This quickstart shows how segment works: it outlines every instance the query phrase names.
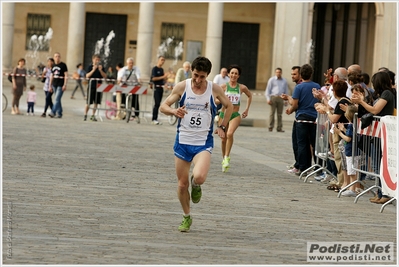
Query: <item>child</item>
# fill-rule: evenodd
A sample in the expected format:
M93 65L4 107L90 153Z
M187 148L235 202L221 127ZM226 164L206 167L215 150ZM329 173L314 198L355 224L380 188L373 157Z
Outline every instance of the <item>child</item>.
M352 167L353 163L352 150L353 122L353 118L358 109L355 105L349 105L346 110L345 115L349 122L346 129L343 123L338 123L338 127L334 127L334 131L340 136L345 143L344 151L344 155L342 155L343 168L342 169L344 173L344 184L348 185L356 180L356 171ZM353 197L357 195L356 192L360 186L358 183L355 183L347 190L340 195L345 196ZM346 162L345 167L344 165L344 159Z
M30 110L31 111L31 115L34 115L34 105L36 101L36 92L34 92L35 86L33 85L30 86L30 91L27 92L27 103L28 107L27 111L27 115L29 115Z

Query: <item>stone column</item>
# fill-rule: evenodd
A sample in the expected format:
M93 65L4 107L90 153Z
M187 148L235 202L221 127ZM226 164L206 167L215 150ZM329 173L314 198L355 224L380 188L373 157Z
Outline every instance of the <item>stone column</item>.
M213 80L214 76L220 72L221 61L222 45L223 23L223 12L224 4L219 2L209 2L208 7L207 33L206 40L205 51L204 55L212 62L212 68L211 72L208 77L208 79Z
M154 20L154 3L148 2L140 2L139 15L138 29L137 44L137 49L135 63L139 68L141 72L141 78L144 82L149 81L151 74L151 68L154 66L151 66L152 49Z
M270 77L275 74L275 68L280 67L283 71L282 76L287 79L291 93L295 85L295 84L291 82L291 77L290 75L292 66L297 65L301 66L306 63L309 63L309 59L312 52L311 49L311 23L313 14L308 3L290 2L291 3L277 2L276 5L274 33L273 53L271 71L268 75Z
M375 31L374 46L373 69L371 75L378 71L378 68L382 67L386 67L397 74L397 17L396 11L397 9L397 3L386 3L379 3L376 9L376 20Z
M9 2L5 2L2 6L2 63L3 71L7 72L11 70L13 65L12 59L13 51L14 29L14 23L15 3Z
M83 63L84 55L85 26L85 2L71 2L69 8L68 32L67 51L67 55L61 55L62 61L66 63L69 71L69 76L74 71L78 63Z

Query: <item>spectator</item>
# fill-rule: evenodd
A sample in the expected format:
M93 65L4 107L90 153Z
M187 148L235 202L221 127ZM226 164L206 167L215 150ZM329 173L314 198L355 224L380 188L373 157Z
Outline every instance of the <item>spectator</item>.
M12 106L11 114L15 115L16 114L21 115L19 108L19 102L21 97L26 89L26 77L27 71L25 67L25 60L26 59L22 58L18 60L18 66L13 69L12 82L13 86L13 90L12 91L13 95Z
M171 66L168 70L167 76L166 89L168 90L172 90L175 84L175 80L176 74L174 71L172 67Z
M51 86L50 90L55 93L55 101L52 109L49 115L52 119L58 114L57 118L62 118L63 112L61 100L64 92L66 90L68 79L68 70L67 65L63 62L61 62L61 58L60 53L56 52L54 55L54 64L52 69L52 73L50 77L50 82Z
M123 68L124 67L123 63L120 62L119 64L118 62L115 68L116 70L116 74L118 74L119 70ZM126 102L126 94L122 93L121 96L122 98L121 103L124 105ZM113 95L113 102L117 103L116 102L116 94L118 93L114 92ZM115 85L117 82L118 81L115 81Z
M88 98L87 99L84 112L84 121L88 120L87 119L87 114L89 110L90 105L93 104L93 108L92 115L90 119L92 121L97 121L95 114L98 104L101 104L102 94L101 92L97 92L97 85L102 83L102 79L106 79L106 74L104 71L103 67L100 62L102 58L97 54L92 55L92 64L89 65L87 69L86 78L90 79L89 84L87 91Z
M248 98L245 110L242 113L242 118L247 118L249 110L252 100L252 94L246 86L237 82L241 74L241 68L237 65L231 65L228 69L228 73L230 78L229 82L221 85L221 87L233 105L233 112L230 118L227 123L226 128L226 135L222 138L222 142L221 144L223 161L222 162L222 172L226 172L230 166L230 154L233 144L234 138L234 134L241 122L241 116L239 112L241 95L243 92ZM224 114L225 108L222 108L222 110L219 114L219 118L222 119L224 118ZM222 121L218 124L221 125Z
M163 69L162 67L165 61L165 59L163 56L159 56L158 59L157 65L153 67L151 77L151 79L154 84L154 104L152 116L152 124L159 125L163 124L162 123L158 121L158 112L162 99L164 89L163 89L165 82L167 78L167 74L165 74Z
M346 128L344 123L338 123L337 127L334 128L334 133L338 135L342 138L340 142L344 142L343 146L343 150L341 153L342 163L342 167L344 175L344 184L348 185L356 181L356 172L353 168L352 163L353 163L352 150L353 123L354 114L357 112L357 106L350 104L345 112L345 116L349 122ZM355 197L357 190L361 188L359 184L355 183L349 188L341 194L342 196Z
M267 102L271 106L271 111L269 119L269 131L273 131L275 120L274 116L277 109L277 132L284 132L282 122L282 114L284 105L284 101L282 97L283 94L288 95L288 85L286 79L282 77L282 68L275 68L275 76L270 78L268 81L267 86L265 91L265 95Z
M331 122L333 135L332 140L334 151L334 158L335 164L337 168L337 174L338 182L327 187L327 189L336 191L337 193L343 187L347 185L345 182L344 175L342 168L342 160L340 152L339 145L341 138L334 130L334 127L336 127L336 123L348 123L348 121L344 115L345 112L340 108L340 104L345 105L351 104L351 102L346 96L348 85L346 81L342 80L338 80L337 75L334 75L334 82L332 85L334 88L333 93L335 98L338 102L334 109L333 114L330 110L330 108L328 105L324 105L324 112L326 112L328 116L329 121Z
M320 90L320 85L310 80L313 73L312 65L306 64L301 67L300 74L303 81L295 87L292 98L291 105L285 112L289 115L296 111L295 120L297 121L296 126L296 133L298 152L299 171L295 175L301 175L303 171L311 167L312 158L311 147L315 148L316 128L316 123L317 113L314 106L317 101L313 96L312 93L313 88Z
M219 85L225 84L229 82L230 78L229 79L227 68L223 67L222 69L221 67L220 73L214 76L213 82ZM217 107L218 112L222 107L222 106L220 103ZM217 115L216 121L218 121L219 117Z
M36 102L37 95L35 91L35 86L33 85L30 86L30 91L27 92L27 107L28 105L27 111L27 115L30 115L30 113L33 117L34 113L34 106Z
M42 73L42 79L45 78L45 80L43 88L45 95L45 102L44 111L41 117L46 117L46 113L48 108L50 107L50 111L51 110L53 106L52 97L53 93L50 89L50 78L52 70L52 68L55 63L53 58L49 58L47 61L47 65L44 69Z
M387 72L379 71L373 75L371 81L375 90L375 97L377 98L372 106L368 104L363 100L363 96L359 93L355 92L352 97L352 102L359 105L363 106L367 111L375 115L380 116L392 115L394 111L395 97L392 91L391 82L390 78ZM381 139L376 137L375 136L371 145L371 152L372 166L374 173L380 174L380 163L382 155L381 148ZM390 197L386 195L383 195L381 190L379 189L375 197L370 199L371 202L379 204L383 204L390 200ZM381 186L381 182L379 181L379 186Z
M294 119L292 130L292 144L294 155L295 162L292 165L288 166L288 172L296 174L295 173L299 172L298 152L296 134L296 122ZM302 82L302 79L300 75L300 66L293 66L291 70L291 76L292 80L295 84L295 87ZM288 101L292 106L292 96L290 96L286 94L282 94L282 96L283 100Z
M137 85L141 83L141 77L140 69L134 65L134 59L130 56L126 61L127 65L122 68L118 71L117 79L117 83L121 86L130 86ZM137 123L140 123L139 112L140 108L139 107L139 94L132 94L132 105L135 111L133 116ZM116 117L117 120L123 119L120 111L125 105L123 104L127 102L122 98L122 93L118 92L116 94L116 99L117 107L118 111Z
M107 83L110 84L115 84L116 77L117 73L115 73L112 66L109 66L107 71L106 73L107 79Z
M227 68L223 68L225 67L221 68L220 73L214 76L213 82L219 85L226 84L228 81L229 83L230 77L228 76L228 72Z
M369 74L365 73L361 73L362 78L363 76L363 81L367 88L369 92L373 95L374 94L374 90L371 86L370 88L370 78Z
M177 73L176 71L175 84L179 83L179 82L187 79L192 78L191 64L189 61L187 61L183 63L183 67L178 69Z
M75 67L77 67L77 71L75 72L73 77L76 81L76 86L73 92L72 91L71 99L75 99L74 94L77 90L79 87L81 90L82 94L85 100L86 98L85 93L82 84L82 80L85 79L86 75L86 73L84 69L83 70L83 65L84 64L80 63Z

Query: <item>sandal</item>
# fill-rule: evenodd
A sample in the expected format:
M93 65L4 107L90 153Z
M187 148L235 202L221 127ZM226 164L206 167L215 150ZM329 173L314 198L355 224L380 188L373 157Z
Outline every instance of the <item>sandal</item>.
M335 185L329 185L331 186L327 186L328 191L329 190L333 190L337 192L339 192L340 188L339 186ZM339 191L336 191L337 190Z

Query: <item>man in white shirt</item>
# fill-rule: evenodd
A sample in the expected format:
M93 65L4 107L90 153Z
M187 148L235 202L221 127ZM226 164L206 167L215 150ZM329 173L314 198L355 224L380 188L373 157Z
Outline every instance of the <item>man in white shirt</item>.
M214 83L218 84L219 85L226 84L230 79L228 75L227 74L227 70L226 68L222 68L220 71L220 74L218 74L214 77L213 82Z
M220 74L218 74L214 77L213 82L214 83L220 85L228 83L230 81L230 77L229 79L227 68L222 67L220 71ZM217 107L218 112L221 108L222 106L220 103ZM217 116L216 120L217 122L219 118Z
M134 59L130 57L126 60L127 66L125 66L118 71L117 78L117 84L121 86L127 85L128 86L136 85L141 83L140 75L140 71L138 67L134 65ZM133 116L138 124L140 123L139 112L139 96L136 94L131 95L132 99L132 104L135 110L135 115ZM120 111L122 103L121 102L122 97L120 92L117 92L116 99L118 112L116 118L118 120L122 119Z
M284 101L281 95L288 95L288 84L285 78L282 77L282 68L275 68L275 76L271 77L268 81L267 86L265 91L265 95L267 102L271 106L271 111L269 119L269 131L273 130L275 121L274 116L277 109L277 132L285 132L282 128L283 125L282 120L282 114L284 105Z

